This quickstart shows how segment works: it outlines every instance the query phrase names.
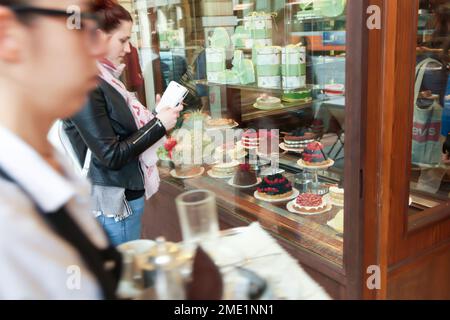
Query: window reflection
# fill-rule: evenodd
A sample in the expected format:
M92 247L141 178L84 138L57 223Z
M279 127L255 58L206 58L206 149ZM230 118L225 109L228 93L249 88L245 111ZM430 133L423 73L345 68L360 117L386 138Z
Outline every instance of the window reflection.
M413 209L421 210L437 206L448 199L450 195L450 105L449 57L450 37L449 31L450 27L450 3L445 0L424 0L420 2L417 41L417 52L414 97L414 116L412 150L411 200Z

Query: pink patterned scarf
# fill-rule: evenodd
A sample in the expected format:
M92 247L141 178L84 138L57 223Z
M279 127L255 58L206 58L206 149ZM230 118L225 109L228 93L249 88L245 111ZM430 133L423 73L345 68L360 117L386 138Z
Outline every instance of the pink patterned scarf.
M133 93L129 92L119 78L125 67L124 64L116 67L113 63L105 59L98 62L98 67L100 71L100 77L118 91L125 99L133 115L136 124L139 130L141 128L154 118L154 116L147 108L142 105ZM143 153L139 158L141 167L144 174L146 199L148 199L158 191L160 182L159 173L156 165L158 161L157 152L158 148L163 145L166 140L165 136Z

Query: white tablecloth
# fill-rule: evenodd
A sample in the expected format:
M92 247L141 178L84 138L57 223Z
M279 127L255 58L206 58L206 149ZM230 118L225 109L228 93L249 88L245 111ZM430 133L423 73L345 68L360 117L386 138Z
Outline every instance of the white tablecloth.
M257 223L253 223L238 233L232 236L222 237L218 240L202 244L205 249L213 258L217 265L221 266L221 270L224 275L225 289L225 299L240 299L245 297L240 296L239 284L242 284L242 278L236 270L235 266L240 266L253 271L268 281L269 287L267 298L272 299L307 300L317 300L330 299L329 295L303 270L296 260L289 255L277 242L274 238Z

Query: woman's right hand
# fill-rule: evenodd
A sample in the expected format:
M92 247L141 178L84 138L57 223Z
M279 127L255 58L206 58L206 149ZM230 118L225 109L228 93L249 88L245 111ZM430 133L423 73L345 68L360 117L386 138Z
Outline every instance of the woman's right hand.
M161 108L161 109L156 116L161 122L164 126L166 130L167 131L168 131L172 130L175 126L177 122L177 120L180 115L180 113L183 109L183 105L181 104L174 108L170 107L165 107Z

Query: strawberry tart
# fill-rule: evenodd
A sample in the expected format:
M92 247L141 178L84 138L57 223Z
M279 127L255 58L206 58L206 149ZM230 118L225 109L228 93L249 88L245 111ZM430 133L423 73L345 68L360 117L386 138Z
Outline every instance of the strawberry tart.
M308 214L313 214L322 212L327 209L327 204L324 200L323 196L318 195L309 193L305 193L298 196L293 205L293 209L299 213Z

